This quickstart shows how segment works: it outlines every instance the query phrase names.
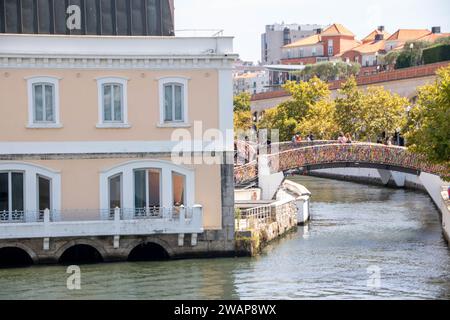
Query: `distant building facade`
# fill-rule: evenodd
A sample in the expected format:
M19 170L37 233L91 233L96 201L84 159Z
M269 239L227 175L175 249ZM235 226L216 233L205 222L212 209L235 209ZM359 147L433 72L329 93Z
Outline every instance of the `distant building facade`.
M261 71L256 71L237 74L234 77L234 94L237 95L241 93L246 92L252 94L256 94L266 92L268 91L269 81L269 72L266 70L259 70Z
M286 24L282 23L280 24L276 23L271 25L266 25L265 33L261 37L261 46L262 50L261 55L261 62L264 64L280 64L282 57L282 47L315 34L322 29L322 25L312 24Z

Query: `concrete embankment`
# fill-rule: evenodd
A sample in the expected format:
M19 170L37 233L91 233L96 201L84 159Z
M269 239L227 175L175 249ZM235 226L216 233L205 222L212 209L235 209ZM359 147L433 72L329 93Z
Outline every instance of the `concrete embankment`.
M309 201L311 193L304 187L291 181L286 180L281 186L276 195L276 200L261 200L258 196L262 193L257 189L252 189L244 191L237 191L238 197L236 212L236 254L239 256L255 256L270 242L296 229L297 225L305 223L309 220ZM246 195L252 197L244 201Z

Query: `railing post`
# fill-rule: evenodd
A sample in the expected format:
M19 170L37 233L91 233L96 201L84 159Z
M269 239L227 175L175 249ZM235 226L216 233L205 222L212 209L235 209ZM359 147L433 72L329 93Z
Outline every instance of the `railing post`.
M49 224L50 222L50 211L49 209L45 209L44 212L44 224Z
M119 239L115 237L119 237L120 233L120 227L121 213L121 209L118 207L117 206L114 210L114 226L115 232L114 243L114 247L119 246Z
M121 209L117 207L114 210L114 221L117 222L121 220L120 213Z
M185 207L182 205L180 208L179 220L180 224L181 225L185 225L186 221L185 223L186 218L185 220L186 215L185 211Z
M194 228L201 228L203 224L203 207L199 205L194 205L193 210L193 215L192 219L193 219L192 223Z

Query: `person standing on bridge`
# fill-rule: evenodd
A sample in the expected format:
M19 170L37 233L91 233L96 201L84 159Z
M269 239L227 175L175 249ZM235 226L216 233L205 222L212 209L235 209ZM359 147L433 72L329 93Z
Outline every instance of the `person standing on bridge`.
M347 144L351 144L352 142L352 138L350 134L351 133L347 133L345 137L346 141Z
M346 136L345 138L344 133L341 132L339 135L338 139L338 143L341 144L345 144L347 141Z

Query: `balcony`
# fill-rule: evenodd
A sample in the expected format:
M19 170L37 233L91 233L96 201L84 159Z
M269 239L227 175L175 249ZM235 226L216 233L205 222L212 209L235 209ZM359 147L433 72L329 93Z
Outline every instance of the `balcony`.
M199 204L189 208L182 207L176 208L142 208L106 210L74 210L54 211L46 210L38 212L18 211L6 211L0 212L0 239L22 239L68 237L109 236L121 236L167 234L196 234L203 233L203 208Z

